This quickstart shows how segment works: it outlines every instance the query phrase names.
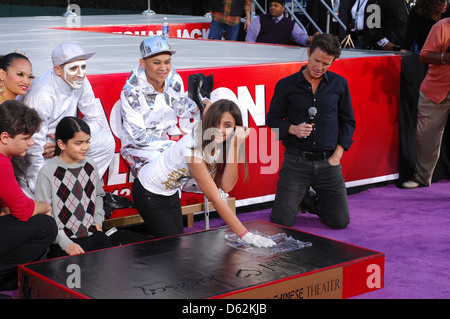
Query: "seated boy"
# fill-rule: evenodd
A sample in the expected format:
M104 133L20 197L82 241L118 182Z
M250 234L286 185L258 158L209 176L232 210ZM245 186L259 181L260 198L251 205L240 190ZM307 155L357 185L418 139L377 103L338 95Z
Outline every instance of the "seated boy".
M32 136L39 128L41 120L37 112L29 108L23 103L16 100L10 100L0 104L0 241L0 291L17 289L17 269L19 264L29 263L39 259L46 251L55 238L57 233L56 223L50 214L50 207L48 203L35 201L27 197L16 180L11 160L12 156L24 156L29 147L33 144Z

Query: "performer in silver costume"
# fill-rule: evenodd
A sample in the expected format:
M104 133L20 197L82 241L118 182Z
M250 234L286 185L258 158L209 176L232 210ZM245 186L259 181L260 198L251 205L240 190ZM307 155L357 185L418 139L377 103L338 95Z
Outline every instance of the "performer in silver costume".
M111 131L102 106L99 100L95 98L91 85L86 76L86 61L95 53L86 53L82 47L75 43L62 43L52 51L52 60L54 67L45 72L33 82L25 97L24 102L31 107L37 110L43 120L40 130L33 135L34 145L28 150L25 161L17 163L25 175L18 178L23 189L30 197L34 196L37 177L40 170L44 164L48 155L44 157L44 145L55 142L52 138L57 125L61 119L67 116L77 116L80 110L84 120L89 124L91 131L91 146L87 155L95 161L99 169L100 177L104 174L113 159L115 148L115 141Z
M121 155L129 165L132 173L136 177L140 168L171 146L175 141L169 140L170 136L182 135L191 131L195 122L200 119L200 112L196 103L190 99L185 91L181 77L171 65L171 56L177 52L171 49L168 38L161 36L152 36L143 40L140 46L141 58L140 63L131 73L125 84L121 93L121 113L122 121L121 144Z

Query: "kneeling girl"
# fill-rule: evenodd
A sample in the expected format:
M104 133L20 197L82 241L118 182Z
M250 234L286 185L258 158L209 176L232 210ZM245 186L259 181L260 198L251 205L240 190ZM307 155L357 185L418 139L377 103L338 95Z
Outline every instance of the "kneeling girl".
M191 133L184 136L176 143L142 168L134 182L132 192L135 204L150 231L156 238L171 236L183 233L183 223L181 211L180 192L182 186L193 177L203 193L214 206L218 213L230 228L246 242L252 245L266 247L276 245L273 241L268 238L250 233L237 217L220 195L219 188L227 193L232 190L238 180L238 154L240 147L248 136L250 131L243 127L241 114L237 105L229 100L219 100L211 105L205 112L202 119Z

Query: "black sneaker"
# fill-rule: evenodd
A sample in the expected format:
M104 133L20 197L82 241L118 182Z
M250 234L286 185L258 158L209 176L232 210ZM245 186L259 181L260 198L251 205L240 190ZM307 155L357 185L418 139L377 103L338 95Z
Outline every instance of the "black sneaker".
M104 197L103 198L104 204L105 218L109 218L110 217L112 212L116 209L125 208L135 208L135 204L129 199L125 197L106 192Z
M124 229L119 229L115 227L109 230L105 233L111 240L113 246L118 246L128 244L145 241L152 239L153 239L153 236L143 234Z
M299 208L300 212L305 213L309 213L313 214L318 215L318 210L317 206L318 200L317 194L311 189L309 189L306 193L302 201L299 205Z
M197 74L192 74L188 76L188 97L194 101L200 109L200 114L203 114L204 106L202 98L209 98L213 88L213 74L206 76L201 73L195 73Z

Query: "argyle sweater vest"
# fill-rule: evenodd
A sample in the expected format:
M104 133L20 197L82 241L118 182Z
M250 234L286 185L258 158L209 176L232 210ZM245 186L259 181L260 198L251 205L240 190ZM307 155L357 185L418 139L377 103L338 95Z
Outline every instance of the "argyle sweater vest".
M96 180L98 177L95 173L92 165L87 162L84 166L74 169L70 169L62 167L58 167L54 174L54 184L57 188L56 196L58 211L59 209L58 219L64 226L64 231L69 238L77 238L86 237L92 234L95 230L94 222L95 202L96 198L95 189Z

